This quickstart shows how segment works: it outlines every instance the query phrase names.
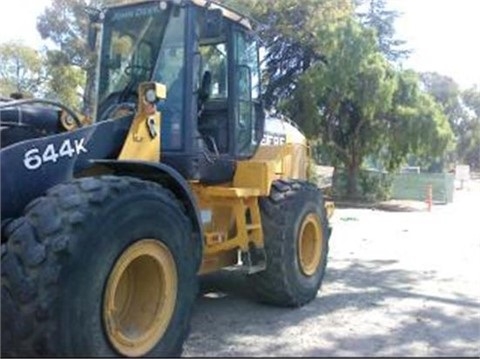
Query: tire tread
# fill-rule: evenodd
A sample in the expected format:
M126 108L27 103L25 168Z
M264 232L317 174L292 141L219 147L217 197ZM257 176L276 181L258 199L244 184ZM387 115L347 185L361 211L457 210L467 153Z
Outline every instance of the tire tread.
M312 300L316 292L307 294L301 292L290 278L289 273L292 269L293 264L288 262L287 251L294 251L294 240L287 238L289 227L293 225L291 217L300 211L305 199L313 198L319 201L323 234L327 242L326 247L325 259L321 264L321 276L319 280L319 289L323 279L328 255L328 241L327 232L328 222L321 192L315 185L301 180L278 180L273 183L270 196L260 200L260 206L265 238L265 247L267 254L267 269L250 277L257 296L261 302L279 306L294 307L302 306Z
M129 177L102 176L79 179L53 187L43 196L32 201L26 208L23 216L11 222L5 230L8 241L2 244L2 280L1 284L2 296L2 356L46 356L63 354L56 352L55 343L57 329L52 323L52 304L59 295L59 278L62 265L73 253L77 245L68 234L73 229L88 225L88 218L107 206L109 201L125 191L143 190L147 189L163 197L166 203L180 208L185 213L184 207L169 190L155 183ZM188 333L188 327L181 329L184 333L184 338L178 342L183 343ZM185 320L184 326L189 326L189 320ZM177 345L176 351L182 349ZM185 214L186 221L190 222Z

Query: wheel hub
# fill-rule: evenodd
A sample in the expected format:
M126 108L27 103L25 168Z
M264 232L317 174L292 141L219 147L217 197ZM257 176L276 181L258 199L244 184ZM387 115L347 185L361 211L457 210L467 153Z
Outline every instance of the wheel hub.
M313 276L316 272L321 261L322 253L322 247L323 237L321 229L321 225L317 216L311 213L312 214L307 215L302 223L299 235L298 244L298 253L300 269L307 276Z
M125 250L115 264L108 280L104 298L103 317L107 335L112 345L120 354L128 356L142 356L149 352L161 339L165 333L173 315L176 301L178 280L175 262L169 249L158 240L145 239L137 242Z

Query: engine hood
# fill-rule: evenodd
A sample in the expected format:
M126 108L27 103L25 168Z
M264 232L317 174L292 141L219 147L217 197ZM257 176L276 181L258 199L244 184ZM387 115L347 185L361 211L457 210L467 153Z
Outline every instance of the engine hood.
M292 144L301 144L306 145L307 141L305 136L298 126L292 121L285 117L267 114L265 120L265 124L264 135L260 146L279 146L287 143Z

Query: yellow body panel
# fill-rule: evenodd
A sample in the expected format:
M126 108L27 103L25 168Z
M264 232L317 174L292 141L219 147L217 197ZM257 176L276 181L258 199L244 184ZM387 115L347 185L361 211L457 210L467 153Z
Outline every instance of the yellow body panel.
M232 182L214 186L203 185L191 180L190 185L202 214L208 214L209 218L203 220L204 255L199 273L204 274L237 264L239 252L247 253L253 248L264 249L264 241L259 204L259 198L269 195L272 182L280 178L307 179L309 158L308 147L306 142L290 142L275 146L260 146L253 159L237 162L237 168ZM154 162L160 162L160 140L161 118L154 104L146 101L146 91L154 90L157 98L165 98L166 94L165 86L151 83L143 83L139 87L140 100L138 113L134 119L119 157L120 160L138 160ZM329 219L333 212L333 203L328 202L326 206Z
M139 101L138 112L131 125L123 147L118 159L121 160L138 160L154 162L159 162L160 158L161 140L160 132L161 126L161 117L156 108L154 103L150 103L145 100L141 100L145 95L146 91L154 89L157 99L166 99L166 86L154 83L145 83L140 85L139 90L140 97Z
M306 145L298 143L288 143L281 146L264 146L260 147L257 153L252 160L247 162L270 161L274 161L274 171L276 178L306 179L307 177L308 149Z
M198 273L201 275L211 273L219 270L220 269L233 266L237 264L238 256L236 251L230 250L232 251L221 252L214 255L204 255L200 269Z
M245 161L237 163L237 169L234 178L233 185L236 187L245 187L255 189L258 195L265 196L269 194L271 184L276 177L275 170L276 161Z
M130 129L123 147L121 153L118 158L120 160L139 160L155 162L159 162L160 158L160 122L161 122L159 113L153 115L147 116L144 114L138 114L135 118ZM150 135L147 121L151 121L156 129L157 137L153 138Z
M252 245L258 248L264 248L264 239L258 202L260 197L269 195L272 182L277 179L284 178L289 178L306 180L308 175L309 149L305 143L289 143L279 146L260 146L253 159L238 162L233 182L219 186L203 186L197 183L191 183L201 210L211 212L211 219L204 227L204 256L201 268L199 273L206 274L236 264L238 251L247 252ZM333 203L328 201L325 206L329 219L333 213Z
M260 146L255 155L251 160L238 162L236 171L233 183L234 187L240 187L255 188L259 190L261 196L269 196L271 185L274 180L282 178L300 179L307 180L308 156L308 149L306 145L298 143L288 143L281 146Z
M202 197L225 198L238 198L257 197L261 195L260 190L254 187L248 188L229 187L221 186L216 187L208 186L202 186Z
M201 211L209 213L210 217L204 224L204 256L200 272L203 274L218 270L227 266L235 265L238 251L247 252L251 246L258 248L264 248L264 242L258 201L260 194L259 188L244 188L224 186L207 186L192 182L191 186Z

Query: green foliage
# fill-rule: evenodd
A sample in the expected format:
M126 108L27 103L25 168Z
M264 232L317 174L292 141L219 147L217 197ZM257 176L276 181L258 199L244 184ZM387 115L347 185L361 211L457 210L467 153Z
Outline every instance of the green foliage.
M397 62L406 58L410 54L410 50L404 49L405 41L401 40L395 38L395 21L399 16L398 12L387 9L387 0L361 0L357 2L367 10L359 13L359 17L364 25L375 30L377 42L380 50L389 61Z
M90 55L86 42L88 30L88 18L84 10L87 5L86 0L52 0L51 5L45 9L44 13L40 15L37 21L37 28L42 38L50 40L58 46L65 62L71 65L76 65L85 69L92 65L88 60Z
M480 91L475 87L462 92L456 82L452 79L437 73L421 73L421 81L427 92L431 94L434 98L447 118L456 137L456 146L451 148L445 161L449 162L451 166L455 163L464 163L469 164L474 168L480 168Z
M0 93L4 96L8 96L13 93L20 93L26 97L37 97L53 99L78 109L80 105L80 98L77 93L84 85L84 76L82 71L78 67L66 65L58 57L58 52L54 51L40 52L19 43L15 43L0 44Z
M360 186L365 197L367 201L383 201L391 199L392 194L393 176L385 172L379 173L364 171L360 171Z
M88 111L94 101L93 100L95 72L95 56L91 53L87 43L89 20L88 16L85 10L85 6L95 6L100 5L99 1L95 0L88 2L85 0L52 0L51 5L45 9L44 13L39 16L37 22L37 28L42 38L51 40L58 48L55 54L51 54L56 64L61 67L72 66L76 66L87 74L87 82L83 100L84 104L84 111ZM78 81L76 81L76 76L69 76L65 78L65 86L72 88L76 88ZM73 83L67 84L67 79L74 79ZM54 86L58 88L58 84Z
M363 201L373 202L389 200L392 196L393 182L394 176L386 172L363 170L359 170L358 177L359 178L356 191L357 195L355 199ZM336 169L333 179L333 197L338 200L351 198L348 192L349 180L349 173L341 169Z
M48 70L48 79L46 83L47 88L46 97L63 103L79 111L81 108L82 102L82 98L81 94L85 85L85 72L77 66L65 65L59 56L58 52L54 51L47 53L47 61L46 66Z
M477 87L472 87L462 93L462 102L466 108L464 120L459 124L457 134L458 138L457 153L460 161L471 166L476 170L480 170L480 89Z
M87 43L89 23L89 18L86 9L88 7L101 8L105 6L124 3L135 2L134 0L127 1L125 0L52 0L51 5L46 8L43 14L38 17L37 24L37 28L42 38L51 40L56 45L63 56L63 61L67 64L77 66L82 69L87 70L95 66L94 57Z
M414 72L397 70L389 63L401 60L408 55L403 42L395 38L394 21L399 14L387 9L385 0L342 1L312 0L300 2L289 0L266 1L244 0L232 0L228 3L250 8L250 12L265 25L262 32L267 52L265 78L267 85L265 96L267 105L273 106L293 119L300 125L312 142L315 156L332 165L343 167L348 175L347 193L352 197L362 197L378 184L363 178L359 171L366 159L374 159L383 169L394 170L403 164L409 155L415 154L419 160L441 159L453 140L450 125L440 106L419 87L419 79ZM354 12L359 4L367 11L357 17Z
M463 92L462 97L464 104L470 109L477 118L480 118L480 88L475 86Z
M46 78L46 72L44 66L45 59L43 54L29 47L17 42L9 42L0 45L0 93L4 96L8 96L13 93L21 93L29 97L39 94L42 90L42 87Z
M357 195L357 178L358 171L366 155L379 151L384 143L386 121L381 117L390 109L396 86L395 73L377 48L374 32L361 26L353 20L336 29L331 35L332 50L328 55L329 61L328 65L315 65L303 74L293 97L286 106L290 116L302 127L309 137L320 138L325 149L333 155L335 165L342 165L349 170L350 177L349 190L352 197Z
M458 85L452 78L433 72L420 73L420 76L422 84L427 92L433 96L437 103L441 106L443 111L447 117L454 131L463 117L463 110L460 101L460 90Z
M82 83L84 84L83 99L83 112L88 113L92 111L95 102L94 93L96 62L95 54L89 48L87 42L88 37L89 19L88 15L86 11L86 7L100 8L110 5L129 3L139 1L137 0L52 0L51 5L45 9L44 13L40 15L37 21L37 28L43 39L49 39L59 48L53 56L57 65L63 68L58 70L63 73L64 84L59 82L51 85L57 88L69 88L74 89ZM60 98L73 99L73 89L70 94L66 94L60 95ZM80 69L81 73L76 69Z
M436 103L432 97L420 89L417 75L411 71L397 73L398 87L393 100L393 105L386 117L389 121L390 130L386 148L386 155L384 159L387 169L394 170L402 164L410 154L415 154L418 162L433 163L443 156L445 152L451 150L454 139L450 124L441 107Z
M323 34L329 34L344 21L350 18L354 10L350 0L306 0L302 1L292 0L231 0L226 3L242 9L248 8L247 12L262 24L259 32L267 51L264 61L266 68L264 75L265 87L264 101L268 108L277 107L282 100L290 97L295 89L301 74L308 70L313 65L326 61L325 54L330 44L323 41L328 37Z

